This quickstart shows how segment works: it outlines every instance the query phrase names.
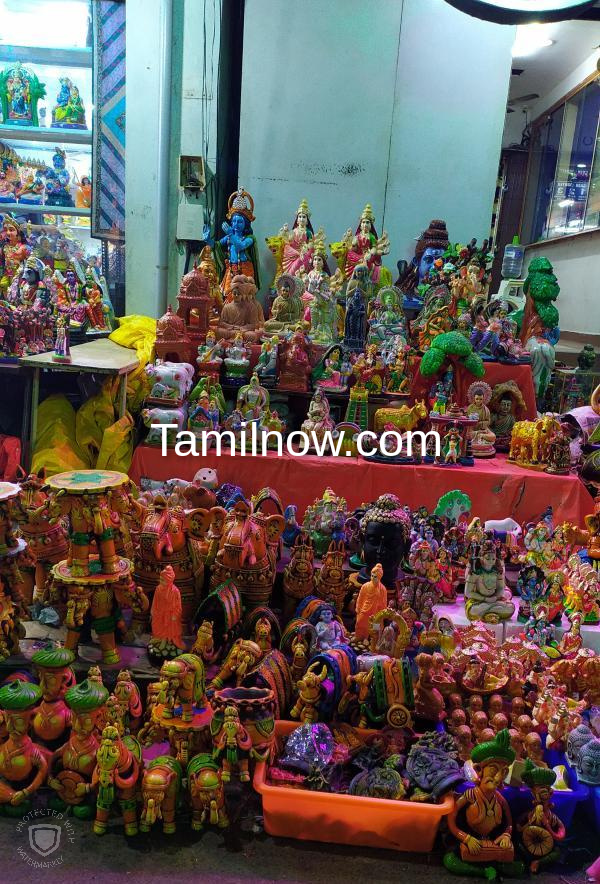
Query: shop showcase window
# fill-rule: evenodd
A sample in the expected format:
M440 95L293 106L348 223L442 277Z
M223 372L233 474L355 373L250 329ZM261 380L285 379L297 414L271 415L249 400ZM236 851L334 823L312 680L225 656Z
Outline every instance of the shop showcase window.
M28 224L30 230L44 236L44 245L52 250L64 251L66 242L75 242L83 254L100 256L101 244L90 237L92 119L92 61L90 0L0 0L1 31L0 36L0 137L3 165L0 186L0 211L9 213Z
M598 134L598 123L600 116L600 84L593 80L540 120L533 126L527 187L522 226L522 239L526 243L555 238L597 228L600 224L600 161L597 156Z

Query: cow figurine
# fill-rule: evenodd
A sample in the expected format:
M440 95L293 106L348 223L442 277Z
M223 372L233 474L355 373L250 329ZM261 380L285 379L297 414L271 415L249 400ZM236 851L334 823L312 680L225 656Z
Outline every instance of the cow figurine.
M184 407L171 409L156 407L151 407L142 409L141 415L145 426L151 428L145 440L147 444L154 445L160 445L162 442L162 431L159 429L152 429L152 425L165 424L176 425L167 431L167 445L173 445L175 441L177 433L181 431L185 428L187 420L187 409Z
M146 367L146 372L155 382L150 394L150 399L166 400L173 401L176 405L181 405L192 386L194 370L192 366L187 363L160 362Z

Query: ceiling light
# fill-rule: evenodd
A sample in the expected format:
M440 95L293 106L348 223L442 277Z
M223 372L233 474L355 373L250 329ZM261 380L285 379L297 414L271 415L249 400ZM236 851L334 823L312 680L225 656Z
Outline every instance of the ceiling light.
M529 56L546 47L550 46L555 42L550 38L548 26L537 23L518 26L516 38L512 50L512 57L522 57Z
M555 22L577 18L594 6L595 0L445 0L450 4L463 12L483 20L506 25L513 25L536 21Z

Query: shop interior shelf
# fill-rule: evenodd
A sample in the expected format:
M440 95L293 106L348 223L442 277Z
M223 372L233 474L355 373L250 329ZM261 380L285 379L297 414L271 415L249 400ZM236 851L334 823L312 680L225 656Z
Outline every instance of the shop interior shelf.
M0 60L58 66L77 67L92 67L92 48L61 48L8 45L0 45Z
M46 127L9 126L0 124L0 140L22 140L38 142L51 142L55 144L80 144L91 145L92 137L91 130L73 130L60 128Z
M45 214L88 217L90 216L90 208L67 207L48 205L29 205L21 203L0 203L0 214L9 212L17 215L34 214Z

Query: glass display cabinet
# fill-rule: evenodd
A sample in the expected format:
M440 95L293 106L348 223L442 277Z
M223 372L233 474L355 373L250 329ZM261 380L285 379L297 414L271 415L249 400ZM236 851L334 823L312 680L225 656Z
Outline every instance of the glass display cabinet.
M0 0L0 200L0 215L11 213L34 233L38 233L46 249L64 249L65 240L70 241L70 251L100 258L101 242L90 237L92 130L92 43L90 0Z

